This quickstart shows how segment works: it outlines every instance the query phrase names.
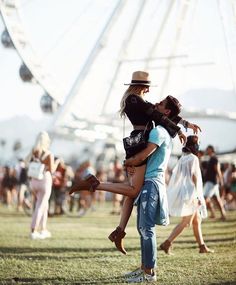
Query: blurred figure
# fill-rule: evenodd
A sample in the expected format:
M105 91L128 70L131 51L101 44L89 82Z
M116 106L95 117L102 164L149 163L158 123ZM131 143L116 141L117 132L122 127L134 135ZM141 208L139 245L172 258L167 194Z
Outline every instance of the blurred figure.
M16 175L16 171L14 168L7 166L4 169L4 173L2 181L3 195L4 195L6 204L9 209L11 207L16 203L17 199L17 189L18 181Z
M91 191L86 190L82 190L79 194L79 206L78 217L80 217L84 216L92 204L92 196ZM92 174L95 175L95 170L92 166L90 162L90 161L87 160L80 165L75 172L74 182L75 181L79 181L85 178L88 174Z
M214 147L210 144L206 149L206 153L209 157L206 168L204 189L204 195L206 203L207 206L211 213L211 214L210 218L214 218L216 217L214 208L212 202L212 198L214 197L221 214L221 219L224 220L226 219L226 215L222 200L220 196L220 186L223 186L223 179L218 159L215 153Z
M112 180L113 183L122 183L125 181L125 177L123 168L119 161L117 160L115 160L113 170L113 174L114 176ZM123 195L115 193L112 193L112 208L113 206L111 213L113 215L119 215L121 214L121 210L124 197Z
M231 168L229 181L229 192L227 194L227 210L235 210L236 208L236 168L235 164L231 164Z
M55 157L55 164L58 166L53 174L53 179L52 192L51 197L53 201L54 199L54 209L53 214L57 215L61 215L64 214L63 206L64 200L65 202L66 182L66 166L62 158Z
M33 161L41 163L45 167L42 179L30 178L30 187L34 196L36 200L35 208L33 214L31 224L31 233L30 235L31 239L43 239L51 237L51 233L47 230L47 224L49 203L49 199L51 194L52 184L52 174L55 170L56 167L54 163L54 156L49 150L50 143L51 141L47 132L43 131L44 132L40 132L36 139L35 143L31 151L26 159L26 165Z
M25 193L27 191L28 185L28 180L27 171L25 163L23 159L20 159L19 162L18 173L19 171L18 185L19 183L18 192L18 204L17 209L18 211L22 211L23 210L23 206ZM29 207L32 205L28 205Z
M105 202L106 198L105 192L103 191L97 191L93 193L92 194L92 206L95 211L95 206L97 202L100 205L98 206L103 206ZM96 175L100 181L106 182L108 178L107 179L107 174L105 170L104 170L101 166L99 170L97 170Z

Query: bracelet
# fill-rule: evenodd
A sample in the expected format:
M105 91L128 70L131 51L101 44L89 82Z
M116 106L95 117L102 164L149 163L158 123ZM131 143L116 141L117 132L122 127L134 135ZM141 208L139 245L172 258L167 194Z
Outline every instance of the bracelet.
M186 120L183 120L183 125L186 131L187 131L189 124L190 123Z

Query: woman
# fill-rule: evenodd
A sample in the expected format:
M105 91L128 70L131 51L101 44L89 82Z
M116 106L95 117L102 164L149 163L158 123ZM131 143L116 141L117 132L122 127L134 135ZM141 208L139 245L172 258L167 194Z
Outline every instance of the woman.
M31 224L31 231L30 235L31 239L43 239L51 237L51 233L47 229L48 208L50 195L51 195L52 183L52 174L56 168L54 164L54 157L49 150L50 142L49 134L44 131L40 132L36 139L35 143L31 151L26 160L28 167L32 161L36 161L40 163L44 166L44 170L42 178L30 178L30 187L32 192L36 199L36 202Z
M167 189L168 204L170 216L182 217L181 222L176 226L167 239L160 245L160 249L165 251L165 253L170 254L172 244L176 237L181 234L185 227L192 225L194 235L199 247L199 253L210 253L214 252L206 246L202 235L201 224L201 219L207 217L207 211L203 193L203 188L201 172L199 163L198 154L199 143L197 135L189 136L188 135L186 144L182 150L183 153L173 170Z
M133 130L131 134L134 135L144 131L144 130L148 124L148 130L145 134L147 138L152 126L152 121L154 121L156 126L159 124L166 128L170 135L174 138L177 132L182 143L186 140L185 136L180 129L175 123L180 122L187 128L192 128L196 132L201 129L197 125L191 124L180 117L174 118L175 124L168 118L156 110L154 105L144 100L145 94L149 92L149 88L151 84L148 73L143 71L137 71L133 73L131 82L124 85L129 85L128 89L125 92L121 101L121 107L120 112L121 116L127 116L133 126ZM125 187L129 192L129 198L125 192L119 192L119 187L118 183L114 185L113 189L117 189L117 193L125 195L119 226L109 235L109 239L114 242L118 250L125 254L127 254L123 246L123 239L125 235L125 229L132 211L134 198L137 196L143 184L146 165L146 161L136 168L133 175L128 175L130 188ZM95 189L97 185L97 182L95 178L90 176L89 181L91 187ZM71 189L70 194L78 190L78 184ZM126 155L126 159L136 154L129 151ZM173 96L167 96L168 100L174 100Z

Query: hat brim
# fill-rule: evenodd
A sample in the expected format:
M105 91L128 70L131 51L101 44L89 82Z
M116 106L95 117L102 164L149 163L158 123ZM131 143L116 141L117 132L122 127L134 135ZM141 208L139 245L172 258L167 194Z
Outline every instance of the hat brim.
M153 87L157 87L157 85L153 85L148 83L124 83L124 85L132 86L137 85L142 86Z

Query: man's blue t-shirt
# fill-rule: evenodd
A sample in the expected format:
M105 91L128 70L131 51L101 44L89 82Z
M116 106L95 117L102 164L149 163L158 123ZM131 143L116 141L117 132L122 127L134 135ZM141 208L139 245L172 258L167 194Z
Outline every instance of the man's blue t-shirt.
M152 129L149 135L148 143L149 142L158 145L158 147L152 155L148 158L145 176L145 179L152 178L156 178L160 172L164 173L167 167L172 148L172 141L170 136L166 129L161 126L158 125L158 126Z

